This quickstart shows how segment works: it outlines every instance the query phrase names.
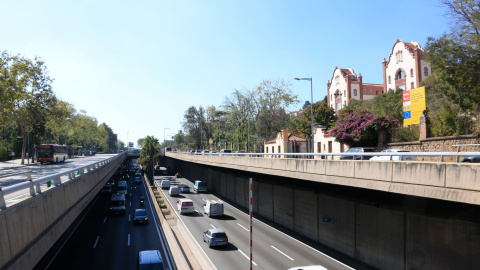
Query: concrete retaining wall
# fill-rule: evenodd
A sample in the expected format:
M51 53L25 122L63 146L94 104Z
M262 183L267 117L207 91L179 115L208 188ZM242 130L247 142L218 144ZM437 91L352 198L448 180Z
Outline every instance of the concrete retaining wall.
M10 269L32 269L93 199L123 161L123 159L119 158L103 167L92 172L77 177L73 180L65 182L58 186L50 188L42 193L23 201L0 212L0 240L2 244L0 248L0 268L8 267Z
M344 195L333 194L320 188L308 188L297 182L289 182L270 176L255 174L253 184L253 208L255 214L360 261L379 269L474 269L480 265L480 222L462 219L459 215L450 216L422 215L417 212L427 212L433 202L420 199L424 205L419 208L410 209L411 205L403 206L403 199L407 204L412 197L406 196L392 206L387 203L377 203L368 196L361 200ZM219 191L218 195L247 210L248 205L244 205L244 198L248 198L248 172L239 177L238 171L221 169L216 167L177 161L173 167L190 177L185 169L190 170L193 178L197 171L207 171L210 190ZM372 163L350 161L346 162L334 162L333 170L326 170L326 173L333 173L346 164L354 167L343 175L350 175L352 170L355 175L369 176L366 171L376 168L391 173L395 170L407 170L409 163L385 162ZM465 169L464 164L423 164L426 171L441 177L448 174L448 170L457 173ZM327 183L350 183L355 182L362 187L374 183L386 181L323 175L320 182ZM305 161L304 168L317 164L328 164L323 159L320 163ZM399 177L395 181L404 181L395 187L400 190L410 179L403 180ZM439 182L418 179L418 181L426 181L433 185L443 185ZM466 179L458 179L449 181L458 185ZM373 173L371 178L379 178L380 173ZM290 166L286 161L279 166ZM267 159L275 164L276 159ZM389 192L388 188L378 189Z

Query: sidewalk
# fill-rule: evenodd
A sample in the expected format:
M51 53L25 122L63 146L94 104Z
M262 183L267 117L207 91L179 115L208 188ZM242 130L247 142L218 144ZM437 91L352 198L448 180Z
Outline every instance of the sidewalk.
M24 159L24 165L21 165L21 163L22 159L20 158L17 159L0 162L0 170L16 168L21 167L27 166L36 165L36 163L32 163L31 160Z

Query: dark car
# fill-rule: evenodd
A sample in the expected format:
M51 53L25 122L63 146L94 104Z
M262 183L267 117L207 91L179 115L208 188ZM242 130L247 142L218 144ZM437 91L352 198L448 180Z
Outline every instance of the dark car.
M375 149L372 147L353 147L344 152L347 153L353 154L357 153L359 154L364 153L371 152L375 152ZM363 156L359 155L355 157L355 160L359 160L363 159L364 160L368 160L372 158L372 156ZM347 155L345 156L341 156L340 159L343 160L352 160L354 157L353 155Z
M92 156L92 154L93 156L92 151L88 150L84 152L86 153L83 155L88 156Z
M203 233L203 239L209 246L210 249L213 246L227 246L229 245L228 238L224 230L220 229L209 229Z
M468 157L464 157L462 161L462 162L475 163L480 163L480 156L470 156ZM480 150L479 151L480 153Z
M140 176L138 176L136 177L134 182L136 183L134 184L141 184L142 182L142 180Z
M112 193L112 186L110 184L106 184L106 186L105 184L101 191L103 195L104 194L108 194L107 195Z
M133 218L133 222L134 224L143 223L148 223L148 217L147 213L145 209L136 209Z

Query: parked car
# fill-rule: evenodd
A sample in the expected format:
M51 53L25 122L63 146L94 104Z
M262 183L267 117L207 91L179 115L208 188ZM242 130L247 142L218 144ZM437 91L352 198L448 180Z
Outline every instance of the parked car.
M169 191L169 195L172 196L179 196L180 192L180 190L177 186L173 186L171 187L170 187Z
M233 152L229 149L221 149L220 151L220 155L224 154L225 153L229 153Z
M239 153L242 154L246 152L243 150L238 150L240 151L235 151L235 153ZM240 156L244 156L242 155L237 155Z
M148 223L148 215L145 209L136 209L133 218L133 222L134 224L143 223Z
M83 155L88 156L92 156L92 154L93 156L92 151L88 150L84 152L86 153Z
M354 147L349 149L344 153L349 153L353 154L358 153L375 152L375 149L372 147ZM354 157L351 155L347 155L349 156L341 156L340 159L343 160L352 160ZM372 156L363 156L363 160L368 160L372 158ZM359 156L355 156L355 160L361 160L362 158L362 156L358 155Z
M139 252L137 260L137 269L142 270L148 270L152 269L159 270L163 270L164 268L162 259L159 250L145 250Z
M209 246L210 249L213 246L228 246L228 238L224 230L222 229L209 229L203 233L203 239Z
M462 162L475 163L480 163L480 156L470 156L468 157L464 157L462 161ZM479 151L480 153L480 150Z
M370 159L371 160L397 160L410 161L414 161L416 160L415 156L411 156L401 155L403 156L397 155L393 155L391 156L375 156ZM409 152L411 151L400 149L387 149L380 152L385 153L404 153Z
M205 150L201 151L201 154L204 155L209 153L209 150Z

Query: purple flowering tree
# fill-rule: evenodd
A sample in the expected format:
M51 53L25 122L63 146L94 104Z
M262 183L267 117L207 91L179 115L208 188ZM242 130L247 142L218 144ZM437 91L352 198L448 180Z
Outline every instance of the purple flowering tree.
M359 146L376 146L378 142L378 135L381 130L388 132L392 129L399 126L399 121L392 117L383 115L381 116L377 116L368 110L361 108L346 108L340 112L341 113L338 120L330 131L331 136L336 137L336 141L349 145L350 147Z

